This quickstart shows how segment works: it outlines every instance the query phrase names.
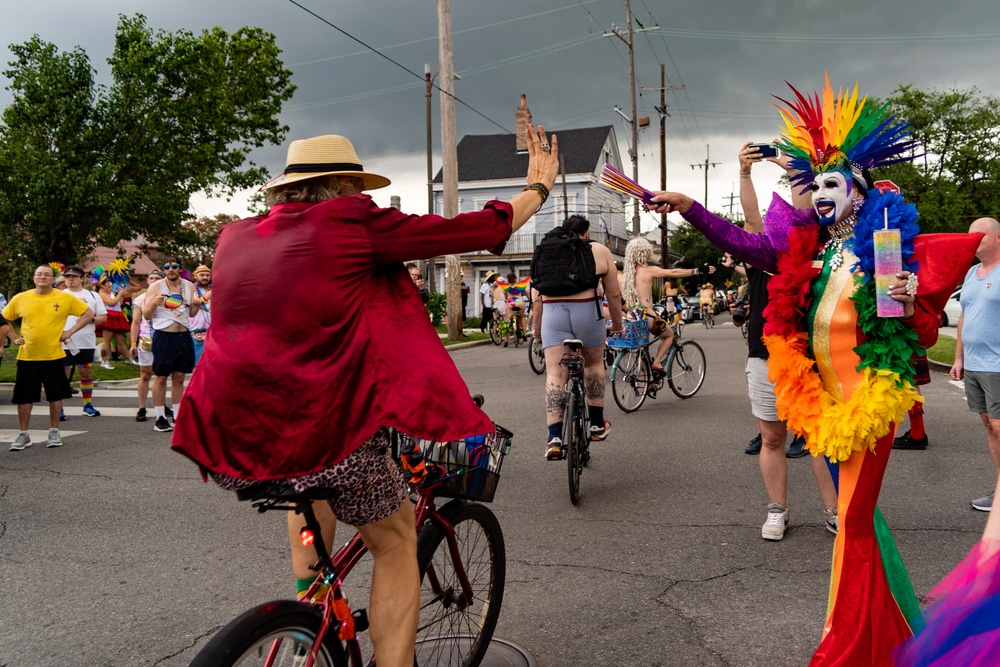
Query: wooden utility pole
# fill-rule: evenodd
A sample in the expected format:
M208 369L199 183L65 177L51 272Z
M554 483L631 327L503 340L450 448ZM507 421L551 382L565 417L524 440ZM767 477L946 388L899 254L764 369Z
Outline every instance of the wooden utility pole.
M676 86L666 86L665 75L665 65L661 63L661 80L659 88L641 88L641 90L660 90L660 106L655 107L660 117L660 190L666 191L666 161L665 138L665 125L666 117L669 116L665 100L666 90L683 89L684 85ZM661 268L668 268L669 231L666 211L661 216Z
M426 88L425 92L426 112L426 147L428 203L428 214L434 214L434 203L432 157L432 101L433 77L431 73L429 64L425 64L425 82ZM430 293L436 292L436 258L432 257L424 261L424 270L427 287Z
M709 146L706 144L706 161L702 164L691 164L692 169L699 168L703 168L705 173L704 192L704 199L702 203L706 210L709 210L708 203L708 171L710 167L714 167L722 163L717 162L713 163L709 161Z
M443 190L443 216L448 219L458 215L458 177L453 54L450 0L438 0L439 60L439 85L440 89ZM461 297L460 260L457 255L445 255L448 337L455 340L461 339Z
M658 27L644 28L634 32L632 25L632 18L630 6L630 0L626 0L627 37L613 25L611 33L605 33L604 36L614 35L623 41L628 47L631 112L631 118L627 119L631 127L631 141L629 152L632 164L632 180L638 183L638 164L637 141L638 121L637 117L635 75L634 46L633 37L635 33L653 30L658 30ZM633 200L633 227L632 232L634 236L639 236L640 232L639 215L639 200Z

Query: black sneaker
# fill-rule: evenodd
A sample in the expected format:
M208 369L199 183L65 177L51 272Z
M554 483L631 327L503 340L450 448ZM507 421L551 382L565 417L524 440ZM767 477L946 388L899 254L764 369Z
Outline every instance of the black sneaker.
M796 436L793 440L785 454L787 458L799 458L808 454L806 447L806 442L804 438L800 436Z
M173 431L173 426L168 422L166 418L162 417L158 417L154 424L154 431L161 432Z
M916 439L912 437L910 431L908 431L903 435L895 438L893 444L892 448L902 450L923 450L927 448L928 444L928 439L926 433L921 439Z
M174 414L171 406L165 406L164 410L165 410L166 417L171 421L174 421Z
M749 455L757 455L760 453L762 446L762 437L759 433L750 441L745 449L745 453Z
M143 422L147 421L146 408L140 408L137 412L135 419L135 421L139 422Z

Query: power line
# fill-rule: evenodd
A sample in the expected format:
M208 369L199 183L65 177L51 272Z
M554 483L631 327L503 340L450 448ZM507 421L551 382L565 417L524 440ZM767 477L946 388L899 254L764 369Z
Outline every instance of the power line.
M354 41L420 80L426 86L425 75L414 72L402 64L356 37L309 9L294 0L287 0L292 4ZM489 122L498 127L506 133L513 134L510 130L484 114L454 95L443 90L436 84L430 84L442 94L448 95L457 102Z

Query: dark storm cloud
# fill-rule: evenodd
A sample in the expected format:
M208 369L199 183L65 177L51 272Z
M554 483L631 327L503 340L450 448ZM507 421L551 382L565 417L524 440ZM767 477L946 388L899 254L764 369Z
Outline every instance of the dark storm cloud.
M820 87L826 70L834 87L861 84L862 94L884 97L902 83L928 89L978 87L984 94L1000 95L1000 77L993 66L1000 55L1000 11L993 0L942 3L935 0L842 1L838 3L723 0L665 3L633 1L636 22L663 30L635 34L637 87L657 87L663 62L669 83L686 89L668 93L668 184L701 197L703 173L689 165L704 162L707 144L718 167L710 169L710 205L718 210L733 181L737 147L745 140L767 140L775 136L778 119L770 96L789 94L785 79L808 93ZM394 65L287 0L138 2L122 0L85 3L51 0L41 3L0 4L0 43L23 42L35 32L65 50L81 44L103 78L118 13L145 13L152 28L201 30L218 24L230 31L244 25L258 25L274 33L299 90L282 115L292 138L332 132L350 136L365 162L374 162L401 187L424 188L425 114L423 63L437 70L437 4L428 0L390 0L362 2L299 0L303 6L394 60ZM601 35L625 24L625 6L621 0L509 0L505 3L454 0L452 4L457 96L477 112L458 105L458 136L513 131L514 110L525 93L534 119L554 129L614 124L627 165L629 133L613 106L630 115L627 52L621 39ZM639 144L641 180L654 187L658 181L658 92L641 90L638 116L650 116L653 125L642 131ZM276 173L283 167L283 146L259 150L254 159ZM438 141L438 100L435 92L433 130ZM0 104L10 99L4 90Z

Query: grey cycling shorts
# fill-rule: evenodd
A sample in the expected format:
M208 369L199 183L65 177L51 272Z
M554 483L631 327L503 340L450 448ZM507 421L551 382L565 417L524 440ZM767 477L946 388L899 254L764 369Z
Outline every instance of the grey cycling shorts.
M580 339L586 349L603 345L607 339L606 322L602 313L599 317L597 308L593 299L585 301L556 301L545 300L542 312L542 349L555 346L561 346L566 339Z

